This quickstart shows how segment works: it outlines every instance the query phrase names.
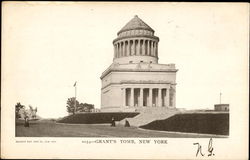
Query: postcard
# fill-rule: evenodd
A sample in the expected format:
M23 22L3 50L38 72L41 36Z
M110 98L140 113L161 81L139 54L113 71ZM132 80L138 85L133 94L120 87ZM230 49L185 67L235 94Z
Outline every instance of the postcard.
M22 1L16 2L4 1L2 7L2 45L1 98L1 158L44 159L42 158L69 159L248 159L249 103L249 3L195 3L173 2L69 2L48 2Z

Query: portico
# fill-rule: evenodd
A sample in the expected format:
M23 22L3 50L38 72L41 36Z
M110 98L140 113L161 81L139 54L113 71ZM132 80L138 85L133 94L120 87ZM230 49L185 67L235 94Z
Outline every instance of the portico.
M170 102L169 89L170 88L140 88L135 87L131 88L122 88L124 97L123 96L124 106L137 107L151 107L149 106L156 107L171 107L169 103Z

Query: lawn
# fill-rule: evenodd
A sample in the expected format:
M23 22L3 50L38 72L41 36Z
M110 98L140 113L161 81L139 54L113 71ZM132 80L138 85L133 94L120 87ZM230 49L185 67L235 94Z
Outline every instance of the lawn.
M48 121L42 120L40 121L31 121L30 123L30 127L24 127L23 122L18 122L16 125L16 137L110 137L108 138L115 137L133 137L137 138L138 137L143 138L152 137L165 137L188 138L197 137L204 138L210 138L211 136L209 135L201 135L189 134L179 133L163 132L151 130L147 130L141 129L134 127L126 127L119 125L115 127L111 127L110 124L71 124L57 123L54 121ZM214 137L220 137L218 136L212 136Z

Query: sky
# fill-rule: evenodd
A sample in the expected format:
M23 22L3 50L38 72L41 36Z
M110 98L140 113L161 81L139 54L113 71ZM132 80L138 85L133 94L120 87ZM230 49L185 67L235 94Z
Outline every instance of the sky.
M74 84L77 80L77 98L79 102L94 104L96 108L100 108L101 94L101 82L100 77L103 71L113 62L113 47L112 42L117 36L117 32L136 15L155 30L155 35L160 38L158 49L160 64L175 63L177 68L176 107L188 109L212 109L219 101L220 92L222 92L222 103L230 103L230 110L244 111L248 104L248 76L249 72L248 51L249 22L247 14L249 10L247 6L240 3L215 3L118 3L112 2L106 3L44 2L10 2L3 5L2 50L2 80L1 101L4 111L11 108L14 115L14 106L19 101L27 107L30 105L38 108L37 114L44 118L54 118L66 116L66 105L67 99L74 96Z

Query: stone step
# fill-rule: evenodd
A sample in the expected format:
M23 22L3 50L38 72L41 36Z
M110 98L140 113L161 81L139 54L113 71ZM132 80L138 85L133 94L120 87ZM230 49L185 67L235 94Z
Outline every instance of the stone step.
M151 107L153 108L147 108L143 110L140 111L140 114L132 118L127 118L120 121L119 124L124 125L126 120L130 123L131 126L139 127L140 126L145 125L156 120L159 120L166 119L180 112L179 110L175 109L169 109L155 108Z

